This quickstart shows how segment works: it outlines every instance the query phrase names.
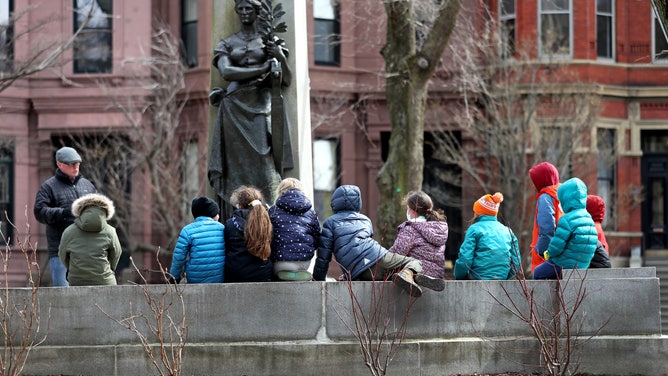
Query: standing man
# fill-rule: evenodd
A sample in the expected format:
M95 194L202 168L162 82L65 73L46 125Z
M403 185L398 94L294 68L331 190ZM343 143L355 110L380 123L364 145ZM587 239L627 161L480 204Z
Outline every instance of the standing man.
M79 174L79 168L82 160L76 150L70 147L62 147L56 153L56 160L57 168L54 175L43 183L37 192L34 207L34 216L41 223L46 224L46 233L51 274L53 286L69 286L66 276L66 269L58 256L58 251L63 231L75 221L71 209L72 203L78 198L84 195L97 192L93 184Z

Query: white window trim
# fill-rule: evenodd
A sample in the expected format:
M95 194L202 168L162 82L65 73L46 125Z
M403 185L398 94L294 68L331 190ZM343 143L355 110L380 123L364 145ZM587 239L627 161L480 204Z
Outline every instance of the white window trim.
M598 21L598 15L610 16L612 20L611 24L612 26L611 30L612 36L611 40L612 56L608 58L609 57L599 57L597 48L597 60L602 61L610 62L614 62L616 59L616 15L615 8L616 4L616 0L611 0L611 5L612 13L603 12L599 12L597 9L595 13L596 15L596 22ZM598 30L598 24L596 23L596 30ZM596 42L598 43L598 39Z
M539 58L547 60L552 59L567 60L573 58L573 5L572 0L568 0L569 6L568 14L569 16L569 54L544 54L542 44L542 14L563 14L563 12L549 11L542 12L542 4L540 0L538 0L538 5L537 9L538 13L538 34L537 32L538 40L538 54Z
M664 58L657 58L656 43L655 37L656 33L655 27L656 23L656 14L653 7L650 7L650 11L652 15L651 20L651 41L652 63L661 64L668 64L668 53L664 54Z

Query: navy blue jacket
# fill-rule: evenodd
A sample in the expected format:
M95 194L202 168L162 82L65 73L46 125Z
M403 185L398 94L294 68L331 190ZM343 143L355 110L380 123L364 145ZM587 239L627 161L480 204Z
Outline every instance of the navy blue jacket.
M41 223L46 224L46 230L47 244L49 257L58 257L59 246L62 235L65 229L74 222L75 217L72 214L71 207L73 202L80 197L92 193L97 193L96 189L90 181L84 178L79 174L73 181L66 175L58 169L56 169L55 175L45 181L40 187L36 195L33 213L36 219Z
M344 185L337 188L333 194L331 204L334 214L327 219L323 224L313 276L315 280L325 280L329 265L333 254L340 265L342 271L345 276L354 280L364 271L370 268L389 251L381 246L373 237L373 228L371 220L360 212L362 205L361 193L358 187L353 185Z
M271 257L275 261L310 261L315 254L320 236L320 226L316 212L312 208L312 204L302 191L298 189L287 189L277 200L274 206L269 209L269 214L273 228L273 234L271 247L272 251Z

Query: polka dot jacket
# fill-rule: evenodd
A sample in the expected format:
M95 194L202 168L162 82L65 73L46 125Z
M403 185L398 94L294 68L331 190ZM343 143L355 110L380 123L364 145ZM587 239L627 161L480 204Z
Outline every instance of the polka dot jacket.
M312 204L302 191L295 189L288 189L276 201L275 205L269 209L269 215L273 226L272 249L272 260L277 261L306 261L312 259L316 251L320 233L320 226L316 212L312 208Z

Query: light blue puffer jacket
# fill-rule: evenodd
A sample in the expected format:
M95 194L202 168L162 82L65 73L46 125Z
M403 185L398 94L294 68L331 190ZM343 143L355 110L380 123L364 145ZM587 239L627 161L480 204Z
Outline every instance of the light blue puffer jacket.
M548 247L548 253L552 261L560 267L570 269L587 269L596 249L598 240L596 228L591 216L586 210L587 188L583 181L577 178L571 178L562 184L557 191L558 198L564 211L564 215L560 219L555 234Z
M185 271L187 283L222 283L224 279L225 247L224 232L224 225L209 217L200 216L181 230L173 255L170 274L176 278L180 278L183 271Z

